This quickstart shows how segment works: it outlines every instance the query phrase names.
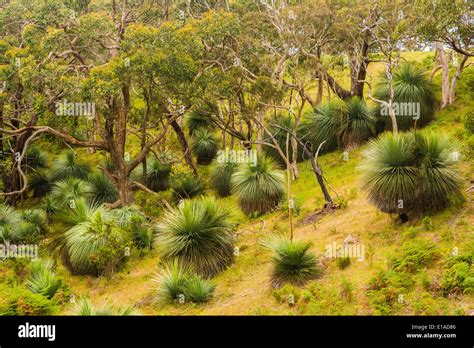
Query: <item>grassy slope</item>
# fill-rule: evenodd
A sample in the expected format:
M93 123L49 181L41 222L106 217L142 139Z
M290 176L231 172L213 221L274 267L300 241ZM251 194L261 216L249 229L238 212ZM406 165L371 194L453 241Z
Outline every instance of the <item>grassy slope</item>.
M465 243L472 239L474 222L473 206L470 201L464 207L453 208L431 217L434 229L430 231L421 220L412 221L406 225L399 225L386 214L381 213L367 202L364 192L359 189L357 165L362 161L363 147L350 151L349 161L343 161L342 151L321 156L320 162L332 187L345 203L345 207L308 225L298 227L298 220L323 205L322 196L307 163L299 163L300 177L293 185L293 194L303 201L302 210L297 220L296 237L314 242L313 250L322 255L326 244L336 242L339 246L347 235L357 236L367 249L365 262L353 262L346 270L339 270L334 261L325 262L327 269L323 277L307 288L320 290L312 292L313 299L308 302L301 301L295 306L289 306L284 300L281 304L272 296L273 290L270 286L271 257L259 244L260 240L273 231L285 231L287 227L286 213L277 212L264 216L265 224L263 231L260 219L248 220L236 211L236 219L241 223L238 229L240 253L234 265L214 279L216 290L214 298L206 305L164 305L156 303L153 288L152 278L159 270L158 264L159 260L153 253L141 259L135 258L130 261L124 270L110 279L72 276L65 276L76 295L88 294L93 303L100 303L108 299L115 305L135 305L141 314L200 314L213 315L254 314L372 314L365 288L370 278L379 270L387 269L387 258L396 253L401 245L410 239L426 239L434 241L443 256L448 255L454 247L459 247L462 252ZM474 308L472 297L465 296L449 299L439 297L424 299L420 298L422 291L419 283L405 297L405 304L395 314L452 314L467 313ZM460 89L459 100L456 105L438 114L438 119L430 128L447 131L454 137L462 127L460 116L473 107L473 102L462 95L466 90ZM353 300L349 301L341 299L339 293L343 279L350 281L354 288ZM459 165L467 185L474 172L474 166L468 157ZM436 264L425 272L429 278L440 274L442 258ZM423 61L429 53L409 53L404 56L411 61ZM369 76L376 76L383 68L379 65L372 64L369 71ZM238 210L234 196L221 201Z

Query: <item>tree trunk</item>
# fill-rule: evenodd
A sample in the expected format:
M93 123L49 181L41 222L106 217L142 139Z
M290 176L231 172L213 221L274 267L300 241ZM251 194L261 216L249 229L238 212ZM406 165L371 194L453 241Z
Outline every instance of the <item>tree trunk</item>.
M449 105L449 96L450 92L449 75L449 58L444 50L442 43L438 42L436 44L437 57L442 70L442 85L441 110Z
M173 120L171 124L182 146L185 160L188 165L196 176L198 175L197 169L193 161L191 151L188 142L184 133L181 127L177 121Z

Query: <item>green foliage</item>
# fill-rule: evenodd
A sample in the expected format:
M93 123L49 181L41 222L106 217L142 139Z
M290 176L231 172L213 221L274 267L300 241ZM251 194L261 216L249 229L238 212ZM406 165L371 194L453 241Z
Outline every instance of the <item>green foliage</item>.
M65 242L63 252L63 259L70 271L76 274L88 274L92 275L111 274L125 259L125 252L127 247L130 247L131 239L130 233L126 231L117 225L117 221L116 214L102 207L86 207L82 204L76 204L76 208L81 210L75 217L78 223L68 230L65 234ZM75 221L72 217L70 221Z
M147 169L146 186L150 189L156 192L167 190L170 186L170 182L169 179L171 171L171 165L163 162L153 156L152 158L147 159Z
M34 293L41 294L50 299L54 296L57 291L61 286L61 280L56 274L53 269L53 264L52 260L47 259L47 260L40 259L33 262L30 267L30 274L26 282L26 285L31 292Z
M20 239L20 235L18 227L21 223L22 219L20 214L13 208L9 206L5 205L0 205L0 241L11 240L15 240Z
M363 99L358 97L354 97L347 101L346 107L347 107L345 115L338 130L338 136L344 146L359 145L365 142L375 134L375 127L376 119L371 109L367 105Z
M427 77L426 72L417 68L413 64L403 63L393 72L393 83L394 95L393 102L399 105L403 103L419 103L420 107L420 118L417 122L417 127L423 127L433 119L436 108L436 102L433 85ZM374 94L377 99L388 101L389 97L387 76L383 74L378 83ZM406 130L414 126L414 115L396 115L399 130ZM391 118L388 116L381 116L387 130L391 129Z
M30 316L53 315L57 313L58 307L55 300L51 300L40 294L35 294L24 288L20 287L9 287L3 284L0 287L0 294L2 295L0 301L0 315L21 316Z
M225 161L221 163L216 163L216 165L212 168L211 172L210 177L211 184L213 188L217 192L220 197L225 197L231 195L231 178L237 166L238 165L234 162L229 161Z
M51 181L49 177L45 172L41 171L36 171L29 175L28 182L28 189L32 194L33 198L38 198L42 197L46 195L51 191L52 185Z
M452 147L447 138L441 134L431 133L414 136L410 134L398 134L386 133L375 140L371 141L366 152L366 158L361 167L363 178L363 184L368 193L369 200L382 211L388 213L396 213L423 212L443 209L453 201L463 201L463 196L461 190L462 181L452 159L451 152Z
M340 291L340 297L350 302L351 301L353 297L354 285L348 280L344 278L343 278L341 282Z
M126 307L122 308L120 307L116 307L107 302L103 303L100 307L94 307L89 298L87 297L82 297L78 302L73 311L73 315L86 316L128 316L137 314L132 307Z
M451 294L470 294L474 293L474 275L473 262L474 256L471 254L460 256L452 257L447 260L446 265L447 269L442 278L440 285L441 291L444 296L447 296Z
M191 174L184 174L174 180L173 185L173 196L175 200L186 199L192 198L198 196L204 192L204 186L199 178Z
M76 199L81 198L90 198L92 191L91 186L86 182L80 179L72 177L67 177L60 181L59 181L54 184L52 189L51 196L56 206L61 207L67 206L71 206Z
M268 131L273 135L283 153L286 155L286 149L287 131L280 129L282 128L291 130L294 126L294 118L290 115L285 116L285 115L278 114L269 119L267 126ZM278 151L278 150L273 147L269 146L263 146L264 154L269 157L273 158L276 162L286 167L286 163ZM293 159L293 153L292 138L290 134L288 148L290 161L294 160ZM271 136L266 131L264 142L274 145ZM297 155L301 159L301 149Z
M351 264L351 260L349 256L345 257L338 257L336 260L336 264L338 268L342 270L346 268Z
M32 170L38 169L47 168L48 164L48 157L46 153L39 148L35 146L29 146L26 152L26 154L22 164L26 169L25 172L28 172Z
M53 182L65 179L70 177L83 180L87 178L91 171L89 167L85 164L81 163L73 151L67 151L59 158L54 161L51 167L51 179Z
M28 209L22 211L21 214L22 221L19 226L19 230L20 240L28 242L33 242L37 240L45 234L47 230L46 218L45 214L42 210L36 209Z
M193 154L197 157L198 164L205 165L210 164L215 157L217 153L219 145L218 139L214 136L212 132L205 128L200 128L194 131L192 139L192 150Z
M279 170L271 159L263 156L257 157L257 162L255 166L251 163L240 164L232 176L231 180L232 192L237 194L240 207L245 214L263 214L276 207L283 197L285 190L285 176L283 171Z
M318 263L316 256L309 250L312 244L310 242L298 241L291 241L283 236L274 235L266 240L262 243L265 247L272 251L273 255L273 260L274 266L272 274L272 286L277 288L286 283L300 286L305 284L305 283L318 277L322 274L322 270Z
M474 112L472 111L470 111L466 113L464 121L464 125L465 129L470 133L468 134L474 134Z
M345 111L345 107L344 103L336 100L332 100L328 102L321 104L312 112L306 115L301 126L301 137L303 142L308 142L314 153L324 141L320 151L321 154L335 150L339 145L338 133L340 129L342 120L344 120Z
M206 277L211 277L222 271L233 262L234 242L233 225L229 220L229 212L211 198L203 198L184 202L184 206L170 210L156 226L156 235L155 244L160 256L167 260L178 258L183 264L191 265L196 272Z
M187 302L202 303L206 302L212 298L214 290L212 283L194 274L193 273L192 267L179 263L176 259L165 265L165 267L155 280L158 286L158 292L161 298L168 302L182 301L183 303Z
M397 256L393 257L390 262L390 267L397 272L414 272L423 267L430 267L439 255L433 242L421 240L416 242L408 242L401 247L397 253Z
M87 180L89 192L93 201L99 204L106 203L113 203L119 198L118 189L109 177L105 173L101 172L97 172L90 175Z
M185 115L185 123L186 127L189 131L189 134L193 134L197 130L201 128L212 129L216 128L212 120L215 116L216 110L213 110L214 105L211 109L211 107L207 105L203 105L194 109Z

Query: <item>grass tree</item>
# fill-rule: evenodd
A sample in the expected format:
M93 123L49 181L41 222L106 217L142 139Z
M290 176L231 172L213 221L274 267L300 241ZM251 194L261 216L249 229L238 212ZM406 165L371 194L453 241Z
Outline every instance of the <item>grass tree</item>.
M146 186L150 189L156 192L167 190L170 186L170 181L169 179L171 171L171 164L163 163L158 158L153 157L147 161L147 169Z
M215 287L210 281L202 278L194 273L192 267L181 263L176 259L166 264L161 272L153 281L158 285L158 293L161 299L167 302L179 302L184 303L188 302L199 303L203 303L208 301L212 298Z
M399 130L406 130L416 126L423 127L433 119L436 108L436 101L433 84L426 75L426 72L408 63L403 63L394 70L392 79L393 91L393 96L392 105L395 109L396 118ZM388 101L390 92L387 78L384 74L377 84L374 95L378 99L384 101ZM391 129L391 121L386 112L382 112L384 107L380 109L382 121L385 125L386 129Z
M272 286L279 287L286 283L288 283L299 286L303 285L309 281L317 278L322 274L322 270L318 263L317 257L310 251L311 243L299 240L293 240L286 238L286 236L273 235L262 242L265 247L272 251L273 257Z
M230 221L229 211L220 205L214 198L202 198L186 201L182 206L169 210L156 226L156 234L155 245L160 256L166 260L177 259L184 264L192 267L199 274L205 277L211 277L222 271L233 262L234 252L234 242L233 225Z
M51 177L52 181L58 181L66 178L71 177L79 179L86 179L89 175L91 171L90 167L79 160L76 155L73 151L67 151L59 158L54 161L51 167Z
M345 116L342 121L338 131L338 136L344 146L359 145L365 142L370 138L375 135L376 118L373 111L371 109L361 97L353 97L346 102Z
M237 194L239 205L245 214L262 214L267 212L277 206L284 196L285 184L285 175L283 171L279 169L273 160L264 156L259 156L256 163L244 163L239 165L232 176L231 182L232 192Z
M216 163L214 167L212 168L210 176L211 185L216 191L220 197L225 197L231 195L231 179L234 172L237 166L237 163L232 161L225 161L221 163Z
M219 146L218 140L211 131L205 128L200 128L193 132L192 143L192 153L196 156L198 164L206 165L211 163L214 158L216 157Z
M33 262L30 267L30 273L26 281L26 285L31 292L41 294L48 298L52 298L57 291L61 286L62 283L60 278L57 275L54 270L54 265L51 259L40 259Z
M85 204L76 204L75 210L82 210L77 213L76 220L78 223L64 233L63 259L70 271L76 274L88 274L92 275L109 274L116 270L121 263L125 260L127 248L131 247L131 236L129 232L118 226L116 216L113 212L102 207L83 205ZM70 218L69 222L74 224L74 219Z
M370 201L383 212L399 214L402 221L406 221L409 214L441 209L447 206L453 199L462 201L463 197L461 190L462 181L456 168L453 149L447 137L441 134L431 133L414 135L409 133L395 134L385 133L378 138L372 140L366 153L366 158L361 167L363 183Z
M87 180L89 192L92 200L100 204L105 203L111 203L115 202L118 198L118 190L115 184L105 173L101 172L97 172L90 175Z
M91 186L87 182L77 178L73 177L67 177L60 181L59 181L54 184L51 192L51 196L55 202L58 207L62 207L66 205L72 205L76 199L82 197L91 197Z
M342 101L332 100L316 107L314 111L306 115L301 126L300 132L302 141L306 143L308 142L314 151L324 142L324 145L321 149L320 153L330 152L336 149L340 145L340 141L338 137L341 127L342 120L344 120L346 107Z
M204 186L199 178L191 174L185 174L180 177L175 179L173 185L173 196L175 200L187 199L195 197L203 193L205 189Z

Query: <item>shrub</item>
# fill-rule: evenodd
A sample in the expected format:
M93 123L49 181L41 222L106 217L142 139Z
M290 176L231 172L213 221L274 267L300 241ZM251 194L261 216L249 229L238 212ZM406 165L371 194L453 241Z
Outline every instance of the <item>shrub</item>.
M227 162L217 163L212 170L210 176L211 185L216 191L220 197L225 197L231 195L231 178L237 166L237 164L231 161Z
M208 198L184 202L184 206L168 211L156 228L156 234L155 244L161 257L165 259L177 259L185 265L191 265L196 272L206 277L211 277L223 270L233 262L234 241L233 226L229 220L229 212L213 199Z
M454 200L461 201L463 197L461 190L461 178L454 167L454 163L449 156L450 146L449 142L445 136L431 133L426 135L397 134L385 133L377 139L370 142L365 161L360 167L363 175L363 184L368 193L369 200L382 211L388 213L408 214L414 212L424 212L432 210L440 210Z
M83 203L76 206L81 208L84 212L79 213L76 217L79 222L65 233L65 243L63 251L63 259L70 271L76 274L83 274L98 275L106 273L112 273L124 260L125 248L130 246L131 238L129 233L117 225L116 219L116 215L110 211L102 207L91 207L83 208Z
M94 307L89 298L83 296L78 302L73 311L74 315L85 316L128 316L136 314L133 307L128 307L122 308L113 306L107 302L103 303L99 308Z
M4 287L2 292L0 289L0 293L5 292L5 296L2 299L4 303L0 308L0 315L21 316L43 316L55 314L58 310L57 303L53 300L51 300L40 294L35 294L21 287L15 287L11 288L1 285L0 287Z
M316 256L309 250L312 244L310 242L298 241L291 241L281 236L272 236L262 243L267 248L273 252L273 260L274 266L272 276L272 286L277 288L282 286L283 284L288 283L295 285L304 285L305 283L318 277L322 274L322 269L319 267Z
M173 186L173 196L175 200L186 199L196 197L204 192L204 186L199 178L191 174L184 174L184 175L176 179Z
M474 134L474 112L472 111L468 111L465 116L464 125L465 129L470 133L468 134Z
M179 300L182 295L184 301L188 301L196 303L202 303L206 302L212 297L214 290L214 286L209 281L205 280L194 274L193 275L192 267L179 263L176 259L166 265L161 273L155 280L159 287L158 292L163 299L169 302L173 302Z
M216 156L218 149L218 140L212 133L212 132L205 128L198 128L194 133L192 139L192 153L196 156L198 164L205 165L210 164Z
M54 296L56 292L61 286L61 280L56 274L53 269L53 264L51 260L44 260L40 259L32 263L30 267L30 274L27 280L26 284L29 290L33 293L41 294L50 299Z
M117 222L120 227L130 232L132 236L134 242L137 247L142 250L145 249L151 249L153 240L153 231L147 226L146 221L146 217L135 207L128 206L113 210L117 217Z
M436 102L433 85L426 76L425 71L419 69L410 64L406 63L401 65L393 72L393 83L394 95L393 102L401 104L404 103L420 103L420 118L417 122L417 126L421 127L426 125L433 119L436 107ZM387 76L384 73L376 86L375 97L382 100L388 101L389 96ZM411 115L396 115L399 130L406 130L414 125L413 117L408 117ZM391 118L388 116L382 116L387 130L391 130Z
M442 278L440 286L442 294L447 297L450 294L456 294L465 293L469 294L474 293L474 271L472 265L473 258L471 254L467 256L461 256L449 258L446 264L447 269Z
M348 280L344 278L343 278L341 282L340 291L339 293L341 298L342 298L350 302L351 301L353 297L354 285Z
M90 186L86 189L90 191L91 199L98 204L107 203L114 203L118 198L119 194L117 188L110 178L103 172L98 172L90 175L87 181Z
M86 180L91 171L89 166L80 162L73 151L66 151L61 157L54 161L51 167L51 179L53 182L65 179L69 177Z
M394 270L400 272L414 272L423 267L429 267L438 256L439 256L434 243L422 240L418 242L410 242L402 246L397 252L397 256L392 258L390 262L390 267Z
M276 207L283 197L285 190L285 176L284 172L276 168L275 163L270 159L266 157L260 156L255 166L251 163L242 164L238 166L231 179L232 192L237 194L239 205L245 214L263 214Z
M346 268L351 264L351 260L349 256L345 257L340 257L336 259L336 263L338 267L338 268L342 270Z

